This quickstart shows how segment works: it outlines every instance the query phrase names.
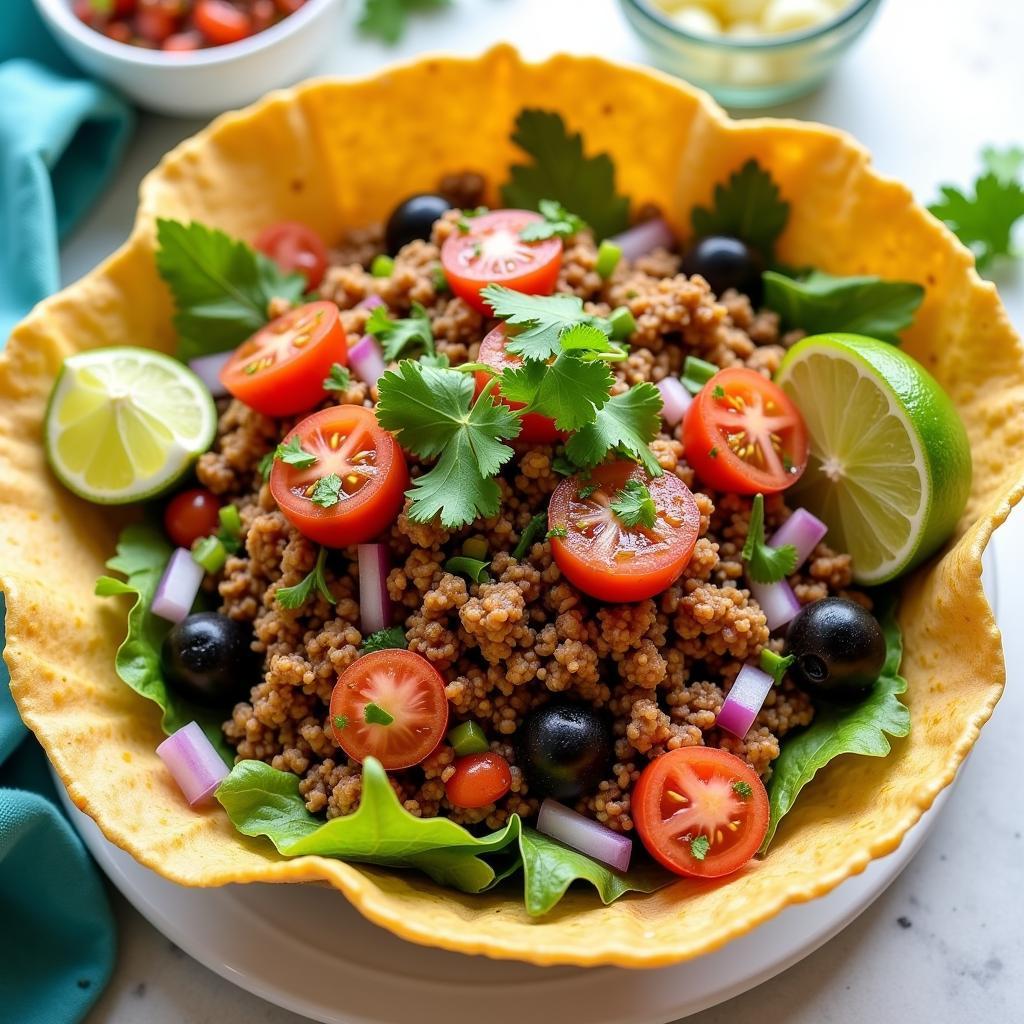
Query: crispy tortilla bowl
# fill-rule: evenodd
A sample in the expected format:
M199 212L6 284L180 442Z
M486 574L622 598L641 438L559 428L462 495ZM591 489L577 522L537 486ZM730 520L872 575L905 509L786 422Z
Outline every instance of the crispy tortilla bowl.
M541 64L525 64L512 48L500 47L476 59L427 58L362 80L313 82L224 117L168 155L143 184L137 221L128 243L89 276L38 306L14 332L0 365L0 584L7 600L7 657L17 704L65 783L76 805L93 817L110 840L165 877L189 887L246 882L326 882L340 890L367 917L406 939L446 949L545 964L660 966L708 953L793 904L822 895L892 850L954 776L1003 691L1004 667L999 635L981 586L981 552L1024 490L1024 468L1011 454L1024 451L1024 353L992 285L978 279L971 255L899 185L873 172L866 151L842 133L818 126L770 120L731 122L706 96L658 73L563 55ZM650 896L630 896L604 908L590 889L571 892L555 911L538 921L528 917L516 892L469 896L437 887L423 876L314 857L285 860L264 840L239 836L219 808L190 811L153 751L161 740L158 709L132 692L114 673L114 653L124 631L123 612L93 596L94 582L114 548L120 513L81 502L59 486L47 468L40 433L47 397L63 356L99 345L140 344L173 351L172 306L153 261L155 217L196 219L249 239L267 222L304 219L329 239L347 227L383 218L399 197L433 186L444 171L478 168L495 184L518 155L508 137L515 116L526 105L558 110L591 151L608 151L617 163L619 188L637 203L655 201L685 236L689 209L746 159L756 157L777 178L793 212L779 252L784 261L841 274L868 273L925 284L928 294L905 345L949 390L968 428L975 463L971 496L951 547L904 582L901 614L913 731L886 759L845 756L823 771L784 820L769 855L721 885L680 881Z

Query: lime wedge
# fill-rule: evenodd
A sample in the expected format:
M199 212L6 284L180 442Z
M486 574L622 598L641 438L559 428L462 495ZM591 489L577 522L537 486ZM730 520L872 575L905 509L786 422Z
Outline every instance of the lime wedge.
M75 493L95 503L118 504L143 500L168 488L188 471L195 459L212 444L218 417L209 390L191 370L168 356L147 349L118 347L84 352L65 359L51 394L45 420L45 444L50 465L62 483Z
M805 338L788 353L775 380L799 406L810 434L810 458L803 477L789 491L791 506L803 505L828 525L830 546L853 555L854 579L870 586L890 580L929 557L950 536L964 508L971 484L971 457L966 431L949 397L921 365L894 346L861 335L831 334Z

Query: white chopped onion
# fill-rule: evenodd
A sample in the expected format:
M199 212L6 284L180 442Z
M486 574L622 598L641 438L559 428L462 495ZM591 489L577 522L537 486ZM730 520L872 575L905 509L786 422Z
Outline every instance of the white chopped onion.
M384 300L380 295L373 294L360 301L355 308L363 309L371 311L376 308L387 305Z
M200 588L205 574L204 568L195 561L190 550L178 547L173 553L155 591L149 610L154 614L170 622L177 623L183 620L190 612Z
M739 672L717 717L716 723L718 727L740 738L745 737L761 708L774 681L772 676L753 665L745 664Z
M374 338L370 335L364 335L349 351L349 366L361 380L370 385L376 385L380 378L387 369L379 346Z
M804 508L798 508L792 514L773 535L769 542L770 547L777 548L792 544L797 553L797 568L803 565L819 542L824 538L828 531L827 525Z
M663 399L662 416L668 426L674 426L681 422L694 398L676 376L667 376L655 384Z
M391 604L387 589L387 579L390 569L389 547L385 544L358 544L359 602L360 606L361 628L364 637L390 626L392 617Z
M214 398L223 397L229 393L220 378L221 371L228 361L234 354L234 350L227 351L200 357L190 360L187 365L205 384Z
M672 248L675 244L675 238L669 224L662 218L656 218L636 225L607 240L621 248L623 257L631 261L647 254L658 248Z
M749 586L752 596L765 614L769 630L773 631L791 621L801 609L801 604L787 581L783 579L773 583L765 584L750 581Z
M178 730L161 743L156 751L191 806L195 807L209 800L221 782L229 773L229 769L199 725L194 720Z
M619 871L626 871L629 866L632 850L632 841L624 835L616 832L548 797L541 806L537 822L537 830Z

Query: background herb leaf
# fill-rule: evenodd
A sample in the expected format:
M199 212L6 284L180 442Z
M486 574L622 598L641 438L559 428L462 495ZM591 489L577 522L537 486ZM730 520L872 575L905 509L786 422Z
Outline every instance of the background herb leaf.
M430 318L421 303L413 302L410 317L397 319L390 317L385 306L379 306L373 309L365 328L366 332L377 338L381 343L383 354L386 361L393 362L417 349L423 349L427 355L434 355L435 348Z
M367 35L377 37L389 44L394 44L400 40L404 32L408 18L411 13L443 8L449 5L450 0L364 0L364 6L358 24L359 29Z
M550 296L527 295L499 285L491 284L482 289L481 295L492 309L495 316L506 321L513 328L522 328L512 333L506 350L527 360L543 361L562 352L561 336L577 325L590 325L606 334L610 334L610 324L584 312L582 299L574 295L559 294Z
M371 634L364 639L360 647L360 653L365 654L384 649L407 649L405 630L401 627L390 627Z

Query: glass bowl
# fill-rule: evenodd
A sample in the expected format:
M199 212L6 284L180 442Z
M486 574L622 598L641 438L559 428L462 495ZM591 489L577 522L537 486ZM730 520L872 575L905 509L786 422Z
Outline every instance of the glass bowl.
M816 88L863 32L876 13L882 0L851 0L850 6L828 21L804 31L785 34L748 37L697 34L681 27L649 0L619 0L628 21L646 45L654 64L708 91L723 105L734 108L765 107L785 102Z

